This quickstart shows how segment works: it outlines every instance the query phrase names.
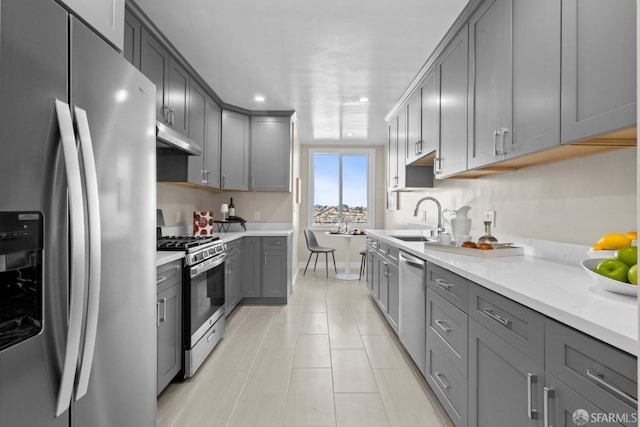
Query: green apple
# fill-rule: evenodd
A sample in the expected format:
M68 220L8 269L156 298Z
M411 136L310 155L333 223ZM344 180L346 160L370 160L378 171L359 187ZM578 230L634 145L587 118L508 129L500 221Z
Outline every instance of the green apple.
M630 267L637 264L637 260L638 256L637 246L631 246L629 247L621 248L617 250L615 254L615 258Z
M597 273L608 278L619 281L624 282L628 282L627 275L629 268L625 263L616 259L605 259L597 264L594 270Z
M638 284L638 265L636 264L629 268L628 275L627 273L628 280L631 284L636 285Z

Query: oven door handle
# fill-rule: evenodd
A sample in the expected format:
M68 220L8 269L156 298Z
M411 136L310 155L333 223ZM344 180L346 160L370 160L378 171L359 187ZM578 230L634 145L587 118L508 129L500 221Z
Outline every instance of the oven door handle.
M224 263L226 256L225 255L213 260L208 260L194 266L190 267L190 278L193 278L207 271L217 267Z

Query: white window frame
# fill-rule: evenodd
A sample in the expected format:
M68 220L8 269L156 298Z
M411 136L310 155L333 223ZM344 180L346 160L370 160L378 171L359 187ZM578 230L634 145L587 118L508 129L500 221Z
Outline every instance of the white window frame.
M355 148L309 148L308 161L308 196L307 209L308 213L307 222L309 228L320 230L327 230L335 227L335 225L327 224L314 224L314 177L315 173L314 154L320 154L353 155L364 155L368 156L368 178L367 206L368 222L355 224L351 227L369 228L373 228L375 223L375 149ZM342 185L342 176L340 176L340 185Z

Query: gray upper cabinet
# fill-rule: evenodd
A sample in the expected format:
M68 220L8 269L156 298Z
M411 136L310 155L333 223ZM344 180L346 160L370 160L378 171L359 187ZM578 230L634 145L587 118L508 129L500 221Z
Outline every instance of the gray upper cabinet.
M221 109L214 100L207 96L205 99L205 131L204 160L204 173L206 180L206 185L210 187L220 188L220 172L221 164L220 160L221 152Z
M562 8L562 143L569 143L617 130L634 126L636 122L636 0L611 0L604 2L597 0L563 0Z
M167 122L168 118L168 107L167 90L169 82L169 64L170 58L167 51L147 30L143 29L141 36L140 69L142 73L154 83L156 87L156 117L158 121Z
M407 178L405 165L406 163L407 139L407 109L405 108L398 114L397 121L397 147L396 145L397 152L396 156L397 166L397 181L398 187L402 188L407 185Z
M169 72L168 97L168 123L171 127L185 135L189 133L188 124L189 95L190 87L190 76L186 71L175 59L171 57L169 63Z
M438 89L436 68L432 67L425 76L421 89L421 141L418 148L418 158L436 151L438 146L439 136L439 93Z
M417 90L413 95L407 106L407 146L405 158L405 164L410 164L419 158L422 153L422 137L421 132L422 128L421 123L421 91Z
M188 156L188 165L187 178L190 183L212 187L219 188L220 180L220 108L193 79L190 84L189 103L189 137L203 147L203 156Z
M156 114L157 120L166 124L186 135L189 131L188 126L189 92L190 77L184 69L168 52L144 27L141 34L140 71L156 85Z
M251 121L251 191L291 191L291 123L291 119L287 117L252 116Z
M469 135L468 168L472 169L559 145L560 125L560 3L550 0L486 0L469 19Z
M222 110L222 117L221 161L221 188L227 190L249 190L250 123L250 116L226 110Z
M391 190L399 188L398 177L398 160L397 156L398 136L398 119L394 118L389 124L389 132L388 155L388 188Z
M138 69L140 69L140 56L141 40L142 26L139 20L127 9L125 10L124 31L123 54L127 61L128 61Z
M435 164L435 173L437 178L442 178L467 170L467 130L468 80L467 74L468 64L468 28L466 24L449 44L436 61L438 83L440 98L440 135Z
M124 50L123 49L125 0L59 0L58 2L66 6L70 9L96 31L120 51Z

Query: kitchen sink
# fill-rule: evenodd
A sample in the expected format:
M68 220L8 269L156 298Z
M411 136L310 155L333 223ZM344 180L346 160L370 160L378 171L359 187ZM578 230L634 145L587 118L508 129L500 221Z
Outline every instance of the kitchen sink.
M402 241L409 242L437 242L439 238L435 237L429 237L422 235L392 235L388 237L397 239Z

